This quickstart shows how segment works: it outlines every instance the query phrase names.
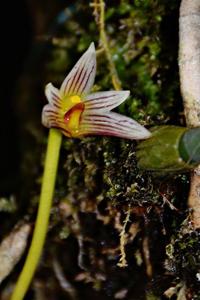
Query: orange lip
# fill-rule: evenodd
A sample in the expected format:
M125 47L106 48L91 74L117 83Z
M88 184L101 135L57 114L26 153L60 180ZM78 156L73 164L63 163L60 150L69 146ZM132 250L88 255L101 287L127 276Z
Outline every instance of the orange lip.
M72 136L74 136L78 134L80 121L81 115L84 110L84 106L85 106L83 102L80 102L72 107L69 111L66 112L64 116L64 120L66 124L68 129Z

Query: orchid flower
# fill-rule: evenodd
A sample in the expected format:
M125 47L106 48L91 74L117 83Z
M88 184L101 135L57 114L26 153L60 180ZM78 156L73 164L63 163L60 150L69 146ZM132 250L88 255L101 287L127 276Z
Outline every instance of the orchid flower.
M104 135L115 136L130 139L145 139L150 137L151 133L137 122L127 117L110 111L126 100L130 93L129 91L105 91L93 93L89 93L93 85L96 72L96 56L94 44L92 42L87 50L78 61L63 82L61 86L60 90L56 88L50 83L46 86L45 93L49 103L43 107L42 120L43 125L49 128L55 128L60 129L63 134L68 137L80 137L88 135Z

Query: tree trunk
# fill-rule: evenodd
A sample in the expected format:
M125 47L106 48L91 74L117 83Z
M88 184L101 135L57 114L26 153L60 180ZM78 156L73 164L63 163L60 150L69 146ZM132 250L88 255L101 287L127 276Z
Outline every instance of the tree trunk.
M183 95L185 113L187 125L190 127L196 127L200 126L200 0L182 0L180 9L179 30L180 37L179 44L179 58L180 78L182 97ZM191 207L193 212L192 216L194 228L200 228L200 166L193 171L193 173L191 176L191 184L188 202L190 209Z

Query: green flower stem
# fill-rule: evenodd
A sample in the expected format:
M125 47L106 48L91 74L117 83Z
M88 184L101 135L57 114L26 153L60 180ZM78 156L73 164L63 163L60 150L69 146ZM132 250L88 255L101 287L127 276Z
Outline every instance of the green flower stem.
M31 281L33 277L39 261L41 255L47 232L50 213L54 191L55 184L60 150L62 138L62 134L58 130L54 129L50 129L48 140L47 150L44 171L41 193L37 217L34 231L31 245L27 256L26 261L15 288L11 298L11 300L22 300L24 297L29 287Z

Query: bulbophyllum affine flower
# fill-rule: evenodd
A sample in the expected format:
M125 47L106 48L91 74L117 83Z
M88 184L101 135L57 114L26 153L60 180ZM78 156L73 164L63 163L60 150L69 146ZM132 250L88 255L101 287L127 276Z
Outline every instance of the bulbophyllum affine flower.
M55 128L60 129L65 136L70 137L80 137L90 135L102 135L115 136L130 139L145 139L150 137L151 133L137 122L127 117L110 111L126 100L129 95L130 91L105 91L93 93L89 93L93 85L96 71L96 57L94 43L92 43L88 49L82 56L62 83L60 90L56 88L50 83L46 86L45 94L49 102L50 103L44 106L42 114L42 121L43 125L49 128Z

